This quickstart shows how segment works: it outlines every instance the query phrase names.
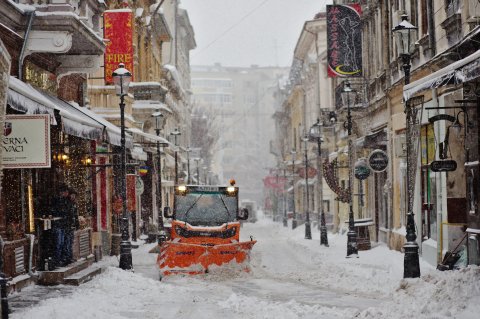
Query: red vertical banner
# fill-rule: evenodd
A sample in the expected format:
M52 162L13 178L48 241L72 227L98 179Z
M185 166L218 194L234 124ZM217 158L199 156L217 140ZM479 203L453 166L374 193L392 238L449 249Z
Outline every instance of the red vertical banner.
M127 190L127 211L132 212L136 211L136 175L134 174L127 174L126 182Z
M120 9L116 10L108 10L104 12L104 37L106 41L106 46L104 66L105 73L104 75L106 84L113 84L112 73L113 71L118 68L119 63L124 63L126 69L130 71L132 75L132 82L134 77L133 52L133 34L132 13L131 9Z

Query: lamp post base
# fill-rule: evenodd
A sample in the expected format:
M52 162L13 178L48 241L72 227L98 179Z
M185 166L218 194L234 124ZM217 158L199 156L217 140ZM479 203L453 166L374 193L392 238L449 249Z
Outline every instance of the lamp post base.
M404 257L404 278L416 278L420 277L419 254L418 252L419 248L418 244L414 241L415 242L406 242L403 247L405 252Z
M327 231L327 227L325 225L321 225L323 226L320 226L320 245L325 245L323 246L329 247L328 240Z
M122 235L120 245L120 253L119 268L123 269L124 270L130 270L133 268L132 263L132 256L131 252L132 246L130 240L129 242L128 227L128 218L123 216L122 220L122 224L123 228L122 231Z
M355 231L353 230L349 230L347 234L347 254L346 258L350 258L354 257L358 258L358 252L357 239L357 235Z
M132 264L131 243L128 241L122 241L120 244L120 256L119 267L124 270L130 270L133 268Z
M310 221L306 221L305 224L305 239L309 239L310 240L312 239L311 226Z

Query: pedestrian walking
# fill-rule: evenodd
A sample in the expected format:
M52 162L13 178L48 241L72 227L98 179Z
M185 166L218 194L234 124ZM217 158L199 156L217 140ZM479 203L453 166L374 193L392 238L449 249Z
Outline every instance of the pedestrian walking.
M74 189L70 189L68 199L68 208L66 217L65 222L65 233L63 249L63 254L62 252L63 260L63 264L66 265L70 264L75 261L73 257L73 245L74 241L75 231L79 229L78 208L76 202L76 197L77 193Z
M54 269L60 266L63 266L64 262L63 254L65 242L65 229L66 219L70 205L68 200L69 192L68 185L60 184L57 191L58 193L54 198L52 203L51 212L52 217L53 215L52 228L55 245L54 257L53 261L53 265L49 265L49 269Z

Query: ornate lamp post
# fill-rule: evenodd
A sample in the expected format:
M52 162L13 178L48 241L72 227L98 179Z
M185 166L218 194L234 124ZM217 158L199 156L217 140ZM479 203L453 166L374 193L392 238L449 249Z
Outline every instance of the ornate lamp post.
M116 95L120 97L120 101L119 105L120 109L121 131L121 149L120 172L121 195L122 201L122 226L120 249L120 256L119 267L124 270L128 270L132 269L132 263L131 244L129 240L129 221L127 213L126 196L126 168L125 125L125 105L124 98L128 93L128 89L131 78L131 73L126 69L124 64L122 62L117 69L112 74L116 92Z
M405 101L406 127L406 134L407 148L406 153L407 163L407 201L408 207L406 233L406 242L403 247L405 252L404 259L404 278L415 278L420 276L419 255L418 253L419 247L416 241L415 225L413 207L415 184L416 164L416 155L414 142L412 141L414 134L414 125L417 121L416 116L417 110L410 105L409 101ZM396 35L397 43L397 48L403 63L405 85L410 83L411 57L416 39L417 28L407 21L407 15L402 15L402 20L400 24L393 28L392 32Z
M286 167L284 163L283 172L284 181L283 194L283 211L284 209L283 216L283 225L284 227L288 227L287 205L287 195L286 186L287 188L286 179Z
M305 219L305 239L312 239L311 230L310 218L309 207L309 196L308 177L308 173L309 169L308 162L308 147L307 143L308 141L308 137L306 134L303 139L305 152L304 151L305 169L305 190L306 194Z
M174 153L175 159L175 185L179 184L178 183L178 144L177 137L181 134L177 127L174 131L169 134L173 136L174 136L174 141L175 149Z
M161 154L161 146L166 146L165 144L161 143L157 140L156 146L157 150L157 176L158 180L157 185L157 201L158 227L159 235L158 239L159 243L167 238L165 233L162 212L162 208L163 204L162 199L162 177ZM163 114L157 111L152 114L155 119L155 131L158 138L160 135L160 122Z
M190 155L189 155L192 150L190 147L187 147L186 151L187 155L187 184L189 184L191 183L190 170Z
M204 175L204 185L208 185L208 175L207 166L203 166L202 169L203 167Z
M197 181L197 185L200 185L200 179L199 166L200 158L194 158L194 160L196 163L196 171Z
M354 226L353 200L352 196L353 184L353 164L354 162L353 157L354 155L352 135L352 120L350 106L350 95L354 95L357 93L351 87L349 82L345 80L344 85L341 94L342 94L343 104L347 106L347 120L348 142L349 157L348 162L349 171L348 173L349 177L348 179L349 201L349 230L347 234L347 257L358 257L357 236Z
M318 213L320 221L320 244L329 247L325 217L325 214L323 208L323 187L322 164L321 165L322 159L321 145L323 141L322 132L322 124L318 118L317 122L311 126L310 131L310 136L317 141L317 146L318 151L317 162L317 169L318 191Z
M295 166L296 154L296 150L293 148L290 153L291 153L292 159L292 194L293 204L292 208L293 212L292 225L292 229L295 229L297 226L297 218L295 208Z

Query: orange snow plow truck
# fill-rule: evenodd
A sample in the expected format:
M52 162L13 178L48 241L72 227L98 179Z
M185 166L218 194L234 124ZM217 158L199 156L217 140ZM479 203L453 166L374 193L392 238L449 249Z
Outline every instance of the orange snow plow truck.
M223 267L229 265L236 267L248 272L250 252L256 241L252 239L250 241L240 242L240 220L247 220L249 211L245 209L239 210L238 201L238 187L231 186L183 185L175 187L173 211L167 206L164 211L164 217L172 220L169 240L161 242L157 262L160 269L160 278L173 274L199 274L206 273L215 267Z

